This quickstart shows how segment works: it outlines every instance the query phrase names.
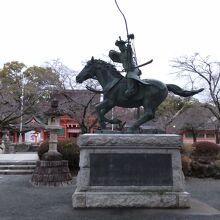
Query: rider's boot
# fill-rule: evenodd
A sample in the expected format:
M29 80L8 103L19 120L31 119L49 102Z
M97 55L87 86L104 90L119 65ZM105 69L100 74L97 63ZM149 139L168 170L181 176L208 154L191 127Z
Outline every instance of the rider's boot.
M136 93L135 84L134 80L132 79L127 79L127 90L125 92L125 96L128 98L135 94Z

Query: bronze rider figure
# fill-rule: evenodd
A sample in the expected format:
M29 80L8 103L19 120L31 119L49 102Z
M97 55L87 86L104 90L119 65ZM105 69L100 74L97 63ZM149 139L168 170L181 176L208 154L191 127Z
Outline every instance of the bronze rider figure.
M133 35L129 35L128 41L125 41L121 40L121 38L115 42L115 45L119 48L120 52L118 52L114 50L110 50L109 52L109 56L113 62L122 63L125 73L126 71L127 84L127 88L125 92L125 96L128 97L129 97L135 94L136 91L135 86L135 82L136 80L140 81L140 77L141 73L140 69L138 68L136 63L135 60L132 48L130 44L129 39L134 39L134 35L132 34Z

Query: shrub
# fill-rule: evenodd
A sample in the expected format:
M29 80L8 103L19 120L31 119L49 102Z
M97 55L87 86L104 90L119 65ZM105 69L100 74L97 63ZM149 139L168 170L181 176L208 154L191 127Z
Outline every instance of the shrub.
M194 153L194 155L197 156L217 156L219 152L219 146L217 144L210 142L206 141L202 141L200 142L196 142L193 144L194 150L195 148Z
M68 160L69 168L72 170L78 170L79 168L79 147L76 143L76 138L68 138L70 139L60 140L58 141L57 148L58 152L60 152L63 156L63 160ZM50 142L46 141L39 146L38 153L40 160L42 159L42 155L48 151L49 149L49 143Z
M192 161L191 166L191 168L192 176L202 178L206 178L215 177L216 175L216 171L215 167L213 163L205 162L206 161L201 161L197 160L199 161Z

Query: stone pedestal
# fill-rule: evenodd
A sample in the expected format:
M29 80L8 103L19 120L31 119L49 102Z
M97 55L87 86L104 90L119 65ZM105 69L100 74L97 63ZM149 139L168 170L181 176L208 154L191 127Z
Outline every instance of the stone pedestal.
M182 171L181 158L179 150L181 146L181 139L179 135L141 134L86 134L79 137L78 142L80 149L80 171L77 178L77 187L72 197L72 203L74 208L102 207L136 207L159 208L185 208L189 207L189 194L184 189L184 177Z

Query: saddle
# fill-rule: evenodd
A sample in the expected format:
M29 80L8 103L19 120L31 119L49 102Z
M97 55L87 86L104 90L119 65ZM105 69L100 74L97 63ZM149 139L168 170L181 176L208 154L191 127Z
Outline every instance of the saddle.
M105 94L109 92L113 87L123 79L125 80L126 77L121 76L123 77L119 78L118 78L113 81L106 86L105 90L97 90L89 86L86 86L86 87L89 91L101 94ZM139 83L143 84L141 85L151 86L155 86L159 88L160 89L164 89L163 83L162 85L161 82L157 80L149 79L145 79L141 80L138 76L137 78L133 77L131 78L133 79Z

